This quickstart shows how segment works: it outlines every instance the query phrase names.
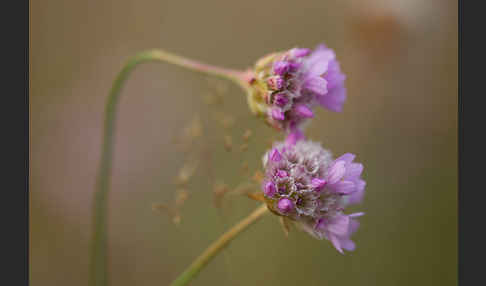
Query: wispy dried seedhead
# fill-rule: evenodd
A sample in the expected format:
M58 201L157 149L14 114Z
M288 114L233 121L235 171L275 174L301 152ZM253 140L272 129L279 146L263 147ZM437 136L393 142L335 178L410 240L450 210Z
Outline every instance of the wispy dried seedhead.
M245 143L245 144L240 145L240 151L243 152L244 152L248 149L249 145Z
M178 189L176 192L175 204L178 209L182 206L187 199L188 199L189 195L186 189Z
M247 129L243 135L243 140L246 142L248 142L250 138L252 135L252 131L249 129Z
M174 202L169 204L165 203L154 203L152 206L152 210L160 212L165 213L170 217L172 222L177 225L179 225L181 221L181 216L180 212L181 208L186 200L188 199L189 195L186 189L178 189L175 194Z
M218 182L218 183L215 184L213 188L213 202L216 208L221 208L222 205L222 201L226 193L227 193L231 190L230 189L226 184Z
M222 127L225 129L228 129L234 126L236 120L234 116L218 111L219 112L214 112L212 115L213 119Z
M247 174L249 170L249 167L248 162L244 161L246 162L243 162L241 167L243 172L245 173L243 174Z
M155 203L152 205L152 209L155 211L162 212L160 213L165 213L169 216L171 220L175 225L179 225L181 221L181 217L178 209L175 208L167 204L163 203Z
M199 164L197 161L192 161L187 163L180 169L178 174L175 180L175 183L180 186L185 185L189 182L190 178L193 176Z
M208 93L203 95L203 99L204 103L210 106L221 106L223 103L223 96L222 94L214 93Z
M199 116L195 115L191 121L184 127L182 128L181 133L177 134L171 141L179 147L182 147L182 149L186 149L190 148L193 144L195 140L199 139L203 134L203 125L201 120Z
M235 118L232 116L231 116L228 115L223 118L221 123L223 127L223 128L228 129L234 126L235 122Z
M225 135L224 138L224 147L226 151L230 152L232 149L233 145L232 141L232 137L228 135Z
M192 120L189 125L185 128L184 129L184 135L186 138L190 138L192 140L196 139L202 136L203 132L202 123L200 118L197 114Z
M214 205L218 208L222 207L223 198L229 196L245 196L255 200L263 202L264 200L262 191L255 191L259 189L255 184L250 182L246 182L241 184L234 188L231 188L227 185L223 183L216 183L213 188L213 195Z

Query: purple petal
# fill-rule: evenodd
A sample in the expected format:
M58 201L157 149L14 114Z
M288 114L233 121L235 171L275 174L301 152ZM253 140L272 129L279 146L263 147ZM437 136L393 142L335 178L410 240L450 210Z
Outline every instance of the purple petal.
M361 202L364 196L364 185L366 184L364 181L360 180L356 182L357 188L356 186L356 191L348 196L348 204L357 204Z
M310 54L311 50L306 48L295 48L291 50L291 55L294 57L302 57L306 56Z
M343 248L348 251L354 251L356 247L355 243L352 240L348 238L344 238L340 240L340 244L342 247Z
M341 215L339 216L334 218L332 222L330 222L327 226L327 230L331 233L338 236L343 236L347 234L348 232L350 218L346 215Z
M359 212L355 213L348 215L349 217L354 218L363 216L365 213L363 212Z
M356 185L357 191L364 191L365 185L366 187L366 182L364 181L365 180L359 179L355 181Z
M343 178L344 175L346 170L345 167L345 161L341 160L337 160L339 161L335 161L335 162L330 169L326 179L327 180L329 184L334 184L336 183Z
M349 237L355 233L359 227L360 225L359 221L358 221L354 219L350 219L349 227L347 237ZM360 216L364 214L365 213L357 213L355 214L359 216ZM351 218L357 217L358 216L353 216L354 214L348 216Z
M290 67L290 63L286 61L277 61L276 63L275 61L273 68L273 72L278 75L283 75L289 71Z
M341 72L340 67L338 61L334 60L331 60L328 67L328 70L324 77L327 80L328 84L327 86L329 90L331 90L338 86L343 85L346 78L346 76Z
M288 173L286 171L282 170L278 170L276 174L278 177L283 178L288 176Z
M276 109L276 108L272 110L271 114L273 119L276 120L284 120L285 118L285 116L283 112L279 109Z
M305 139L305 137L303 133L300 129L295 128L289 133L285 141L287 145L295 145L297 141L302 140L300 139Z
M276 192L276 188L273 182L267 182L265 185L264 190L264 194L269 197L273 197L274 196Z
M335 112L340 112L342 111L342 107L346 99L346 88L343 86L338 86L329 91L327 94L318 97L318 101L321 106Z
M347 164L351 163L355 158L357 156L351 153L346 153L342 155L336 159L334 160L337 161L342 160L346 162Z
M281 161L282 157L279 151L276 148L272 150L270 154L270 159L275 162Z
M279 93L275 95L274 100L274 104L280 107L284 107L289 101L288 96L284 93Z
M336 193L343 194L345 195L350 194L356 191L356 186L354 182L350 181L340 181L333 185L332 188Z
M291 62L289 65L289 72L295 72L301 67L301 63L295 62Z
M364 195L364 191L359 191L359 190L352 193L349 195L347 203L350 204L356 204L360 203L363 199Z
M305 60L306 70L310 75L319 76L323 75L328 69L329 62L335 58L335 54L332 50L328 49L317 49Z
M320 97L317 98L320 98L324 96L328 91L327 86L327 82L324 78L320 77L313 76L305 79L303 86L304 89L316 94Z
M277 75L278 76L273 76L267 79L267 85L268 85L270 89L275 90L280 90L284 85L284 81L281 77Z
M280 212L284 214L287 213L291 212L293 210L294 206L293 202L290 199L286 198L281 198L277 204L277 206Z
M315 179L312 179L311 183L312 187L316 190L319 190L323 188L327 183L325 180L317 178L313 178Z
M342 254L344 254L344 253L341 247L341 243L339 239L334 235L330 234L329 237L330 240L334 247Z
M331 234L330 236L331 238L331 235L335 237L336 242L332 243L335 245L335 248L337 244L340 248L346 249L348 251L353 251L356 247L355 243L350 239L350 237L359 227L359 222L351 218L357 217L363 215L363 213L355 213L348 216L347 217L351 219L349 219L348 228L346 233L342 235Z
M301 117L306 118L310 118L314 117L314 115L311 109L305 105L304 104L300 104L295 107L295 112Z
M346 173L344 177L345 180L354 180L359 178L363 170L363 165L360 163L351 163L346 166Z
M323 218L319 218L316 222L314 226L314 229L319 230L324 230L325 228L325 220Z

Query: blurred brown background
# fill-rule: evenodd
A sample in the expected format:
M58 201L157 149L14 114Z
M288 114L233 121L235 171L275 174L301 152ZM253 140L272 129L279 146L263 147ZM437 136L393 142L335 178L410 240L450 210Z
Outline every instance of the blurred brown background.
M30 276L32 285L87 285L91 202L100 155L104 103L113 79L127 58L144 49L160 48L215 65L243 69L268 52L295 47L313 47L322 41L334 49L347 76L348 99L341 114L320 110L308 129L310 138L320 141L336 155L352 151L364 165L367 191L363 204L352 209L365 211L361 227L353 237L358 246L356 251L342 256L326 241L318 241L294 229L286 239L275 216L268 215L237 239L194 280L193 285L454 285L457 279L457 1L439 0L347 1L229 1L219 0L197 1L141 1L127 0L49 1L31 0L30 69L30 137ZM226 196L221 210L213 206L213 186L218 180L232 187L246 181L261 165L260 159L271 138L281 137L248 113L244 96L237 87L230 85L219 86L205 77L165 64L146 64L138 68L127 83L121 102L116 135L115 161L109 205L110 273L111 285L166 285L224 230L255 208L256 203L244 197ZM174 225L167 215L152 210L152 203L171 203L178 188L173 182L182 167L196 160L200 163L187 188L189 196L182 208L180 225ZM193 146L185 150L173 140L195 118L201 118L202 134ZM248 149L241 152L242 134L249 128L253 132ZM206 99L225 91L220 106L207 105ZM233 151L224 150L225 135L232 137Z

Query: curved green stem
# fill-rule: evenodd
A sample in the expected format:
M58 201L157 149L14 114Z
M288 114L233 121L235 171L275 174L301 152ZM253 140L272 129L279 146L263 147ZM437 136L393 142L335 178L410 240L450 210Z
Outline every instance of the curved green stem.
M242 220L222 235L214 242L199 256L193 261L191 265L170 284L170 286L181 286L185 285L191 281L207 264L216 254L226 246L239 234L259 219L262 215L266 213L267 209L266 204L262 204L260 207L255 210L248 216Z
M140 53L129 60L117 76L110 91L108 99L105 108L105 114L103 143L101 157L101 163L97 180L96 192L94 196L92 244L90 262L90 277L89 285L96 286L104 286L108 285L107 269L107 204L111 173L114 140L115 124L117 109L121 91L130 74L138 64L149 62L163 62L173 64L197 72L215 76L232 81L247 91L248 85L245 80L245 73L240 71L231 70L212 66L188 59L160 50L151 50Z

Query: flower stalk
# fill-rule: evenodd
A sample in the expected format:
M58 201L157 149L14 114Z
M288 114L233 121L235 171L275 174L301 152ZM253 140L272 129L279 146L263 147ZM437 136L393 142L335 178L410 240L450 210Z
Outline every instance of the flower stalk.
M249 86L247 82L247 75L245 72L217 67L202 63L160 50L148 50L140 53L128 60L113 82L105 108L105 112L103 140L100 169L98 174L94 199L92 222L93 227L92 232L92 244L91 248L89 285L94 286L104 286L108 285L107 256L107 206L112 166L115 126L118 104L121 92L126 81L133 70L140 64L150 62L162 62L172 64L196 72L217 77L234 82L248 93Z
M199 256L193 261L191 265L172 282L169 286L182 286L188 283L209 263L211 259L229 244L234 238L245 230L254 223L266 213L268 209L266 205L262 204L261 206L256 209L248 216L242 220L222 235L214 242Z

